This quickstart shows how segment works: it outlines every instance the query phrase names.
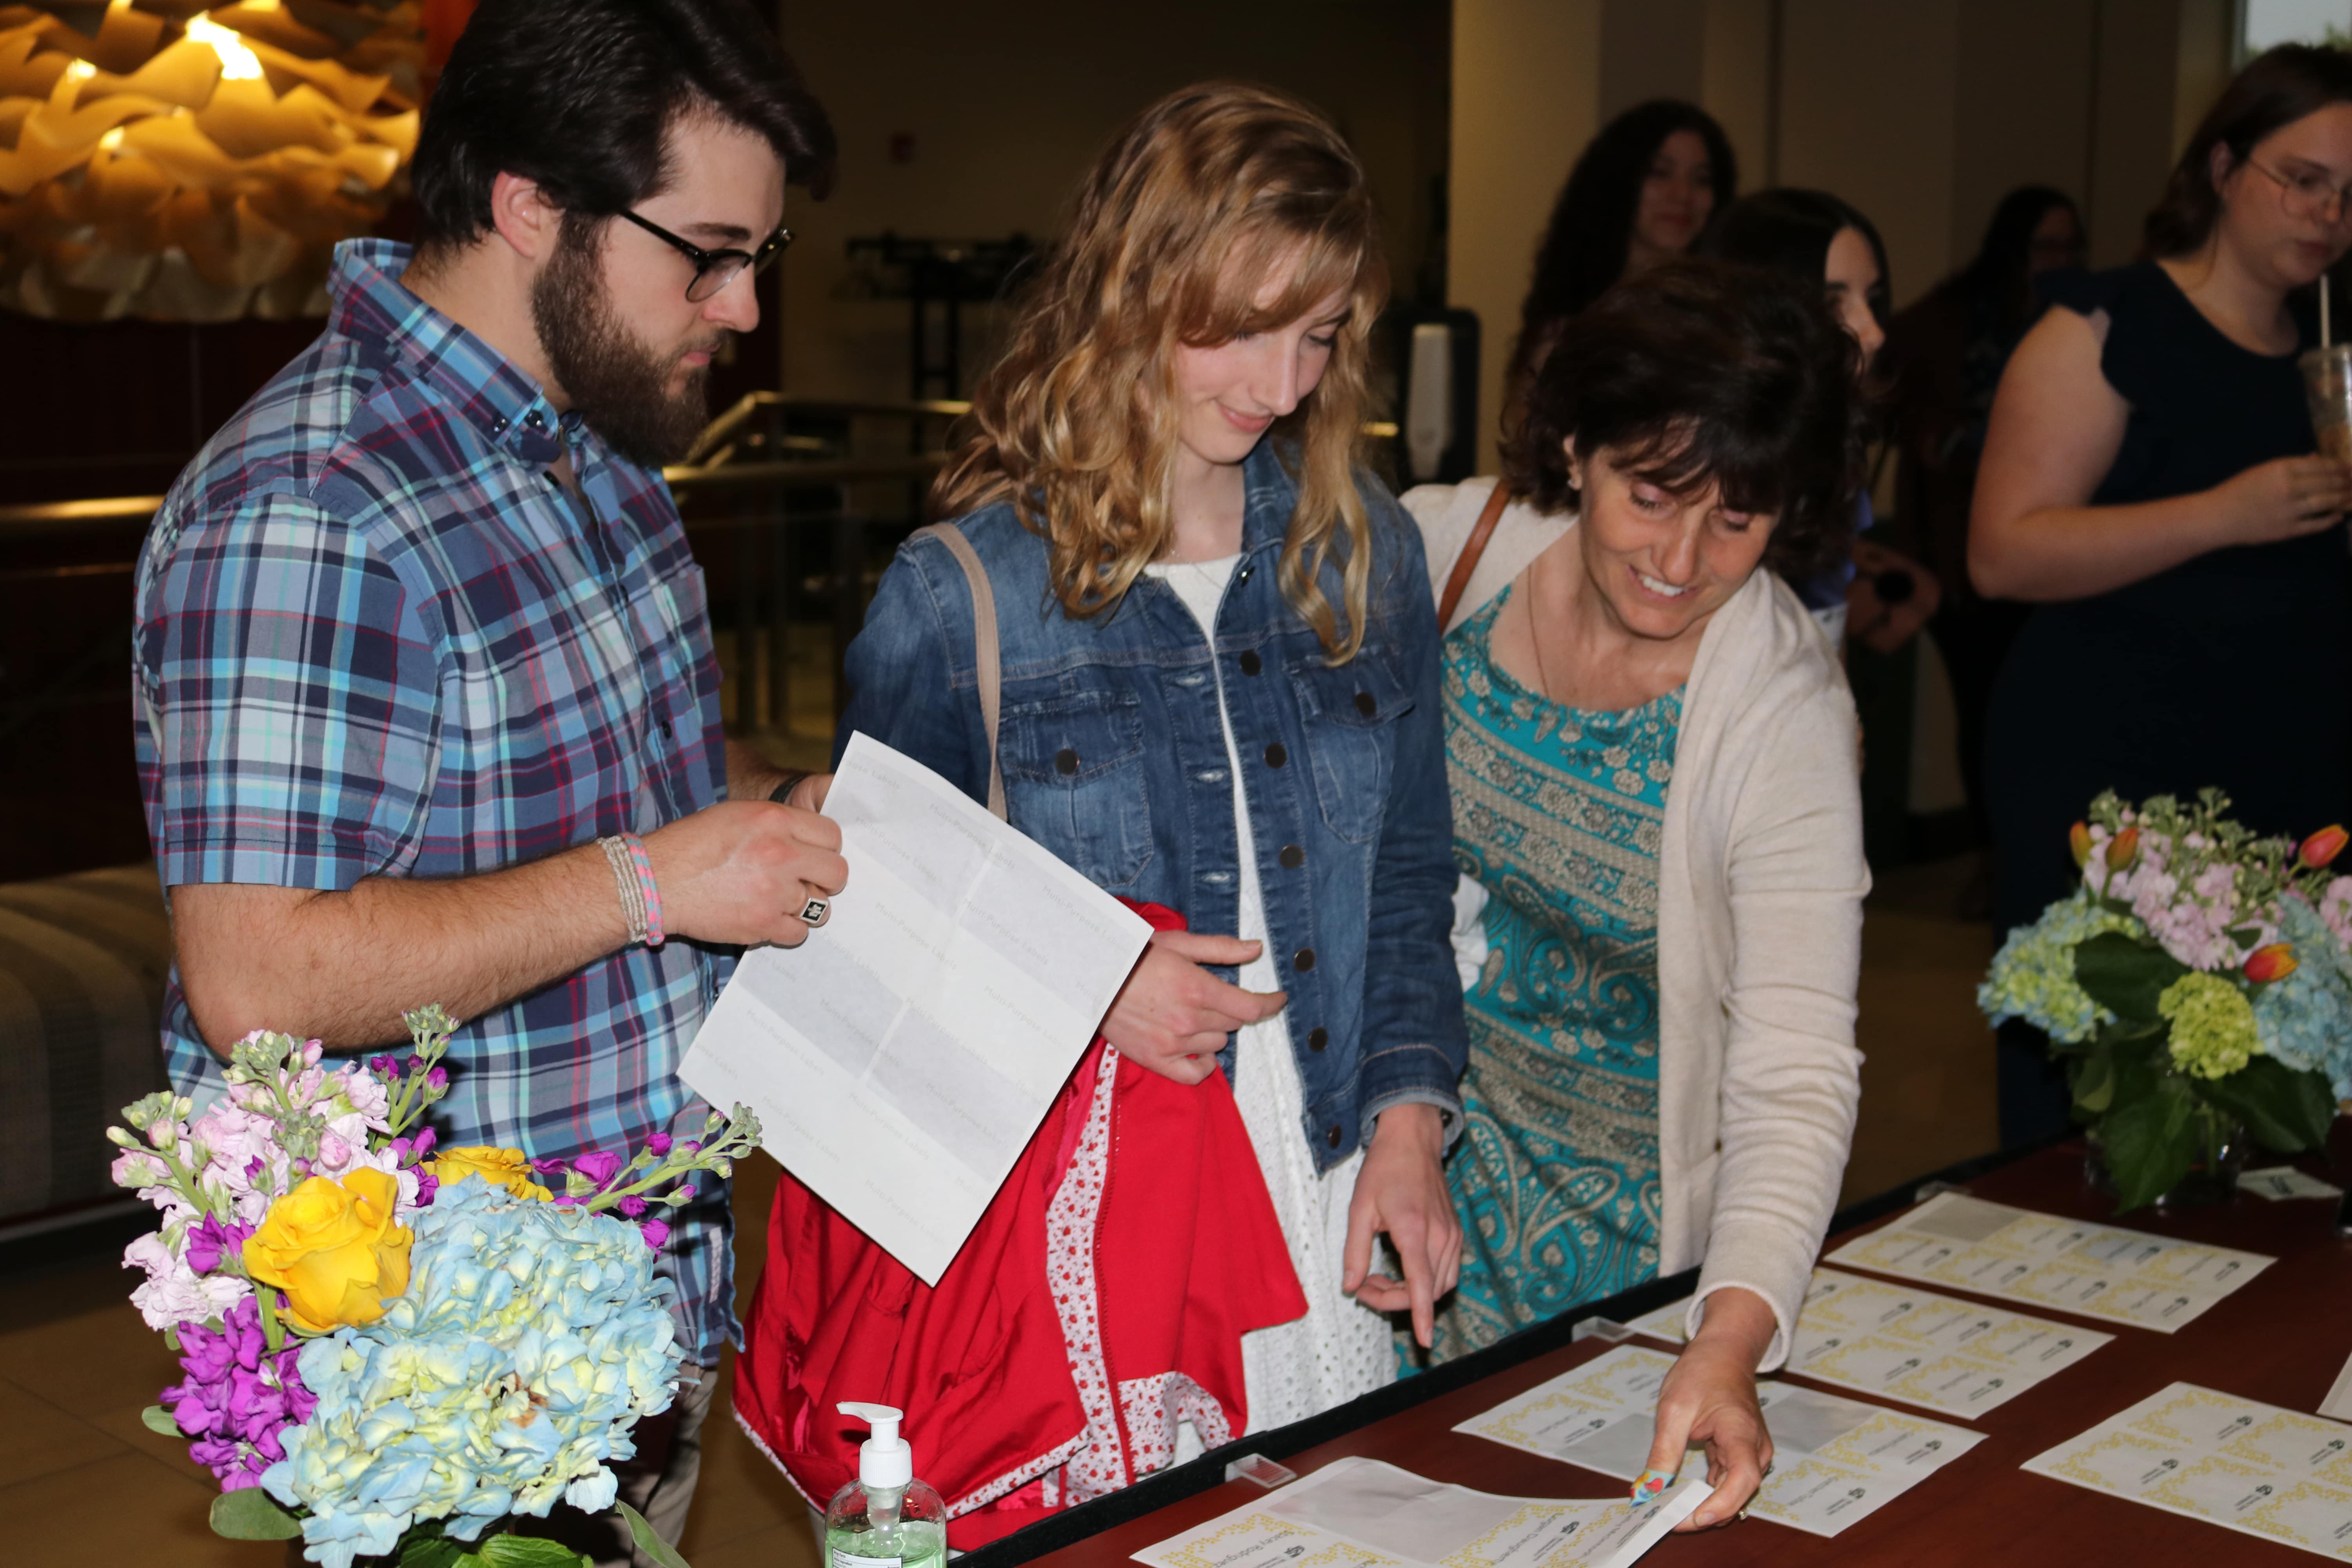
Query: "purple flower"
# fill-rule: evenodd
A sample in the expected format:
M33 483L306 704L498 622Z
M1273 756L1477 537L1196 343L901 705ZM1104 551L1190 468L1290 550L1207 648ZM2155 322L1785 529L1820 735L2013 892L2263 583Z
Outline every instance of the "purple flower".
M218 1268L222 1255L239 1253L246 1238L253 1233L253 1226L223 1224L215 1215L206 1215L200 1224L188 1232L183 1252L184 1258L193 1270L199 1274L211 1274Z
M646 1200L641 1196L631 1194L618 1198L615 1206L622 1215L631 1219L636 1219L643 1216L648 1206Z
M570 1166L566 1160L556 1157L534 1157L529 1163L533 1173L544 1176L562 1177L569 1170Z
M181 1324L182 1364L187 1381L162 1391L161 1397L183 1432L192 1436L191 1458L212 1469L226 1491L257 1485L263 1470L284 1457L283 1433L308 1419L317 1403L298 1374L299 1341L274 1353L268 1352L255 1300L248 1295L230 1309L218 1331L198 1323Z
M572 1163L572 1169L600 1189L607 1185L621 1168L622 1161L619 1155L605 1151L593 1151L577 1156Z
M431 1090L436 1094L445 1091L448 1084L449 1075L446 1067L436 1065L426 1076L426 1084Z
M646 1222L641 1227L641 1233L647 1246L657 1250L665 1244L669 1236L671 1227L666 1221L655 1219Z
M387 1055L378 1055L368 1058L368 1067L380 1079L394 1079L399 1076L399 1066L395 1058Z
M646 1142L646 1148L650 1153L657 1158L668 1154L673 1145L672 1136L667 1133L656 1132L649 1135Z

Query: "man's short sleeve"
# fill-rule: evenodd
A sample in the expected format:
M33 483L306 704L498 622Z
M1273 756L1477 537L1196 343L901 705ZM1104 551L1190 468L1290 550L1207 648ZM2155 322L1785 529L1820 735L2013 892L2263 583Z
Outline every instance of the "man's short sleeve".
M174 538L162 523L142 563L135 640L140 764L150 828L163 886L226 882L340 890L410 857L429 801L437 761L440 702L436 653L400 579L355 528L299 495L248 496L226 514L186 520Z

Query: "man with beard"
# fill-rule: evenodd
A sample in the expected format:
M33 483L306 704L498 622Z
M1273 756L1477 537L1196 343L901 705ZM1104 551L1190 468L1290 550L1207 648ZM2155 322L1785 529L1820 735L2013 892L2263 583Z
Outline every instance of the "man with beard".
M227 1046L261 1026L358 1051L404 1039L402 1010L437 1001L461 1019L437 1129L444 1146L492 1144L553 1160L698 1132L707 1111L674 1073L741 945L803 941L847 875L819 777L784 776L723 736L704 586L656 465L681 456L704 419L707 364L727 336L756 323L753 276L781 250L786 180L824 187L833 164L832 129L747 0L484 0L430 101L414 168L418 247L362 239L337 247L326 332L216 434L173 486L142 550L136 584L137 743L151 836L172 907L176 959L162 1033L174 1085L201 1101L221 1092ZM660 1268L677 1284L679 1340L703 1376L688 1382L667 1418L645 1424L621 1492L673 1540L682 1526L720 1348L736 1338L725 1184L709 1183L672 1217ZM626 1541L610 1533L575 1542L603 1561L627 1561Z

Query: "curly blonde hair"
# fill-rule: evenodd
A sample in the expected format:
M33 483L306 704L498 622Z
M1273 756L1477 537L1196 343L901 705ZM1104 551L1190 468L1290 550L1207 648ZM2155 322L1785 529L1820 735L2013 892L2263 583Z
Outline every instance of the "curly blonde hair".
M1277 575L1282 593L1339 663L1360 646L1370 572L1369 521L1354 481L1372 324L1385 300L1387 277L1370 188L1356 157L1331 123L1304 103L1263 87L1212 82L1178 91L1141 112L1097 161L1080 188L1069 230L1031 286L1005 353L975 390L969 434L933 486L932 514L950 518L1009 498L1024 525L1048 541L1050 584L1067 615L1084 619L1113 608L1146 565L1169 548L1180 425L1171 352L1179 343L1203 348L1290 324L1335 291L1349 300L1318 387L1270 431L1299 484ZM1325 563L1339 560L1345 615L1332 607L1318 581ZM1256 296L1286 266L1281 297L1261 306Z

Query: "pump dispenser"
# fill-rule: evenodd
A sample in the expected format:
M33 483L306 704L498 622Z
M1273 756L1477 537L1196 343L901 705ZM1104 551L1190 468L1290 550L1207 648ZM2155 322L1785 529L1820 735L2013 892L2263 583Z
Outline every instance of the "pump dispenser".
M890 1406L847 1401L837 1405L839 1412L868 1422L872 1436L860 1447L858 1479L842 1488L832 1500L825 1516L826 1568L940 1568L946 1558L946 1507L937 1492L913 1478L910 1446L898 1434L903 1413Z

